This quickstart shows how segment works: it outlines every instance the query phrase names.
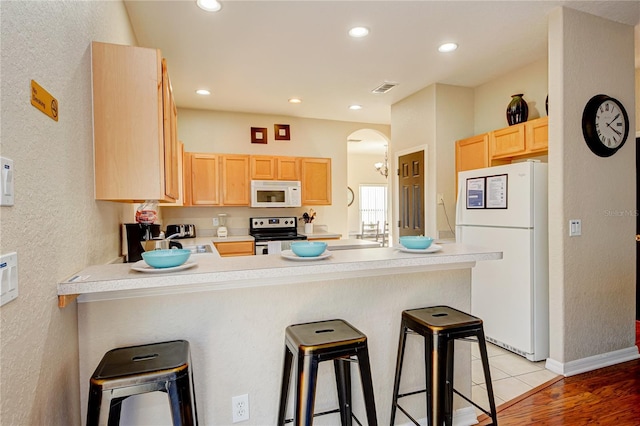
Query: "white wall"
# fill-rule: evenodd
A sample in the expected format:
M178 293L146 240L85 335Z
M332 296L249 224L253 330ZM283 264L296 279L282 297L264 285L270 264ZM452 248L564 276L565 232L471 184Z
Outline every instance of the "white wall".
M114 203L93 201L93 176L90 59L90 41L95 40L127 44L136 44L123 4L119 2L3 2L1 6L2 59L1 64L1 148L2 156L13 159L15 170L15 206L0 207L0 251L4 254L17 251L19 272L19 297L0 308L0 399L0 423L4 425L80 425L80 394L88 388L88 383L79 383L78 364L77 313L75 305L62 309L57 308L56 283L89 265L109 261L118 254L120 217L126 213L126 206ZM59 104L59 121L55 122L30 104L30 79L35 80L56 98Z
M215 207L163 208L162 212L164 224L179 223L192 223L204 232L213 232L211 218L220 213L230 214L228 228L247 229L250 217L273 215L282 216L293 215L298 217L310 207L318 212L314 224L327 226L329 231L347 236L349 229L346 219L347 215L347 137L355 131L364 128L377 130L388 137L390 130L389 125L383 125L255 114L185 109L180 108L178 112L178 136L185 146L185 151L200 152L295 156L306 157L323 157L332 159L332 206L304 206L296 209L259 209L243 207ZM268 144L251 144L250 127L264 127L268 129ZM274 124L290 124L291 141L274 141Z
M550 317L551 325L550 354L552 359L563 364L583 358L632 347L634 343L635 293L635 172L635 142L632 134L623 148L611 158L596 157L585 144L581 130L581 119L584 106L592 96L602 93L617 97L630 112L635 111L634 88L634 52L633 27L615 23L570 9L556 9L549 17L549 90L550 116L549 120L550 282ZM582 219L582 237L568 237L567 226L569 219ZM631 129L635 128L634 115L630 113Z

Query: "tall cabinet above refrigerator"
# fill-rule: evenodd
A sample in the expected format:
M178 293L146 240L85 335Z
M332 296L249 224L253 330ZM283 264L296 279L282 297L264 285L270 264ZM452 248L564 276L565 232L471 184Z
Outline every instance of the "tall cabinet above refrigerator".
M471 301L471 313L483 320L487 340L534 361L546 359L549 355L548 227L547 164L533 161L460 172L458 176L459 187L456 214L456 240L461 243L491 248L503 252L503 259L495 261L478 263L472 270Z

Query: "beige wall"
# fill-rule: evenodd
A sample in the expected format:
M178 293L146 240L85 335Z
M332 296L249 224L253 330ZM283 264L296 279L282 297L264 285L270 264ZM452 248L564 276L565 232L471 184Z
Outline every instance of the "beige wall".
M549 91L548 86L548 59L544 58L519 69L509 71L497 78L474 89L475 98L474 115L474 135L509 126L506 117L506 109L511 99L511 95L522 93L529 108L529 120L546 116L545 105L546 97Z
M391 144L393 159L397 159L397 153L427 145L425 202L427 234L437 236L440 231L451 232L445 216L449 216L450 227L455 228L455 140L471 135L473 131L473 89L439 84L434 84L392 105L391 112L392 140ZM445 201L445 208L436 204L437 193L443 193ZM397 199L397 181L394 174L393 187L394 199ZM397 223L397 212L394 211L394 220L389 223Z
M550 104L549 135L550 314L551 330L550 357L561 364L587 357L632 347L634 343L635 287L635 144L632 135L620 152L609 158L596 157L586 146L581 131L581 119L584 106L593 95L603 93L616 97L631 111L635 110L634 89L633 27L615 23L569 9L556 9L549 17L549 82ZM567 228L569 219L582 219L582 236L569 238ZM630 113L631 129L635 128L634 115Z
M18 252L19 297L0 308L0 425L80 425L80 392L86 390L88 383L79 383L78 366L77 313L75 304L63 310L57 307L56 283L89 265L108 261L117 255L119 244L119 221L126 208L119 204L93 201L93 178L90 59L90 41L97 40L128 44L136 44L125 10L121 2L1 2L2 57L1 79L1 154L15 162L15 206L1 207L0 250L2 254ZM54 121L30 105L30 79L37 81L59 101L59 122Z
M350 134L359 129L373 129L389 137L390 131L389 125L382 125L257 114L186 109L178 109L178 136L185 146L185 151L199 152L229 153L313 157L324 157L332 159L332 186L333 204L329 206L311 206L317 213L315 224L326 225L331 232L347 235L350 228L345 220L347 216L347 139ZM278 209L259 209L243 207L217 207L163 208L163 220L165 224L178 223L192 223L204 232L214 232L211 219L219 213L229 213L228 228L247 229L250 217L273 215L281 216L292 215L299 217L309 206L300 208ZM252 144L250 140L250 127L264 127L268 129L268 144ZM274 124L290 124L291 141L275 141L273 132Z
M374 164L378 162L384 162L384 154L371 154L356 153L348 155L348 184L354 192L354 201L352 205L348 207L348 228L350 233L360 233L362 225L359 212L360 207L359 200L359 186L365 184L387 185L389 178L386 178L375 169ZM389 170L389 174L393 176L393 169L390 164Z

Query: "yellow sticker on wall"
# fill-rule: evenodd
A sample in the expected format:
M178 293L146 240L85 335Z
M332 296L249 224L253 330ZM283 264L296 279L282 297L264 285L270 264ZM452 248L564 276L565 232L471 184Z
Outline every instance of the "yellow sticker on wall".
M54 120L58 122L58 101L48 92L37 83L33 80L31 80L31 104Z

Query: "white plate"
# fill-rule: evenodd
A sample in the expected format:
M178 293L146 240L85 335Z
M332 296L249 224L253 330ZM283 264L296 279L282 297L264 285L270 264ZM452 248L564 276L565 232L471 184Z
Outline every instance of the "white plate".
M442 248L442 246L434 244L431 245L431 246L425 249L413 249L405 248L405 247L401 245L397 248L402 252L415 253L432 253L440 251Z
M194 260L189 260L183 264L175 267L161 268L155 268L148 265L144 260L141 260L131 265L131 269L136 271L150 273L158 273L171 272L178 271L190 268L197 264Z
M288 259L293 260L310 261L324 259L330 256L331 256L331 252L327 250L318 256L314 257L301 257L297 255L290 250L284 250L280 253L282 257Z

